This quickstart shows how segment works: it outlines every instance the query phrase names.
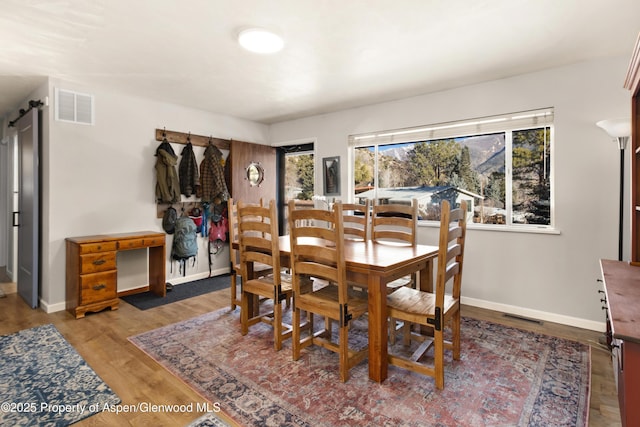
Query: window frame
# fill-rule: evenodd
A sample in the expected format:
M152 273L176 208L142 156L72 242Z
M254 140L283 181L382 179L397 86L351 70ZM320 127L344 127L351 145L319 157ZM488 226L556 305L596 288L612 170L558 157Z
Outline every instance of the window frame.
M425 125L414 127L349 135L349 197L355 197L354 166L356 149L363 147L375 147L374 173L377 180L378 168L378 150L380 146L474 136L480 136L489 134L504 133L505 145L505 224L468 223L468 228L482 230L553 234L560 234L556 227L555 210L555 141L554 108L547 108L458 121ZM549 158L550 166L548 170L549 188L549 224L521 224L513 222L513 132L544 128L548 128L549 136ZM419 220L419 226L438 226L439 221L429 220Z

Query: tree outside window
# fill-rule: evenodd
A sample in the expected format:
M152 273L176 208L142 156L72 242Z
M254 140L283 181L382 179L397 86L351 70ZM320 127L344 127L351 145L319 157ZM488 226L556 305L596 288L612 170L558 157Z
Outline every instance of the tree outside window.
M415 198L419 200L421 220L439 220L439 207L442 200L448 200L456 206L462 199L470 201L471 221L479 224L524 225L551 226L551 126L544 126L448 138L359 146L354 147L353 172L355 199L364 198L375 199L377 203L401 202Z

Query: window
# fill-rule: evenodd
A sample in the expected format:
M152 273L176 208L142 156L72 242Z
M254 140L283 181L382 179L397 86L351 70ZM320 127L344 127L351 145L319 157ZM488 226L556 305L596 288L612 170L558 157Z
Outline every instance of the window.
M439 220L439 207L442 200L448 200L455 206L465 199L468 205L470 221L479 224L492 224L519 227L538 227L549 228L553 227L551 158L553 139L553 109L545 109L492 117L350 136L350 144L353 148L353 179L355 200L368 198L380 203L410 203L415 197L418 201L421 220Z

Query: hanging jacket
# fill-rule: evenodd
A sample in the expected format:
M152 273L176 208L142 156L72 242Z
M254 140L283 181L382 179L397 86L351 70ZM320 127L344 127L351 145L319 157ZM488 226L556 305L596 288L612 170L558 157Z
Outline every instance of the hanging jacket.
M198 167L197 163L191 142L186 144L181 153L181 159L179 165L179 176L180 192L188 197L199 192L197 188L200 184L199 179Z
M157 182L156 183L156 198L159 203L175 203L180 201L180 193L178 177L176 167L178 159L168 143L163 142L156 152L157 159L155 164ZM168 149L165 145L169 145Z
M200 165L200 196L202 201L212 203L216 198L220 201L225 201L229 198L229 194L224 176L224 170L222 153L218 148L210 143L205 150L203 159Z

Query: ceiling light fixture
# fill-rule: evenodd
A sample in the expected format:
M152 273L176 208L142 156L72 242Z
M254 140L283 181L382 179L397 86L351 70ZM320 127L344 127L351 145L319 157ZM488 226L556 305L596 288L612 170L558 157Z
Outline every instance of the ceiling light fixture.
M275 53L281 50L284 45L283 39L275 33L259 28L250 28L240 32L238 36L238 41L241 46L250 51L255 53L266 54Z

